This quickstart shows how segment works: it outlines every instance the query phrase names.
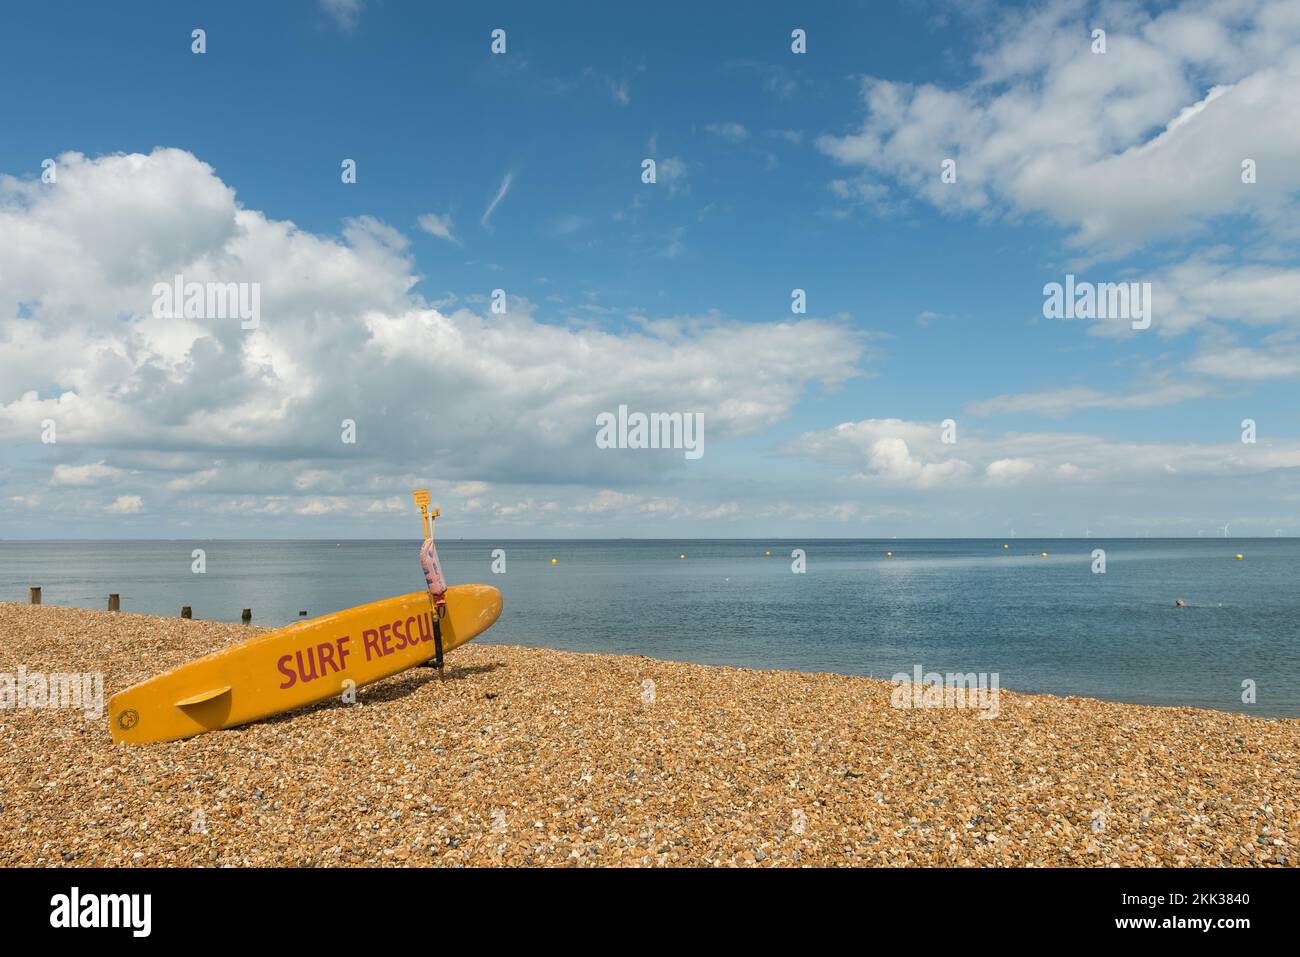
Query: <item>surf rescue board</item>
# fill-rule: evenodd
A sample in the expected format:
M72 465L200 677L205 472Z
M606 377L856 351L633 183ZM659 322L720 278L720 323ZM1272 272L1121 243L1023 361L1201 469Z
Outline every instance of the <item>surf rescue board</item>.
M229 728L341 696L349 686L360 688L435 658L433 627L434 605L429 592L422 591L359 606L266 633L176 668L113 695L108 705L113 742L143 743L179 740L209 731ZM446 590L446 614L439 620L444 654L485 632L499 617L503 603L498 589L480 584L454 585Z

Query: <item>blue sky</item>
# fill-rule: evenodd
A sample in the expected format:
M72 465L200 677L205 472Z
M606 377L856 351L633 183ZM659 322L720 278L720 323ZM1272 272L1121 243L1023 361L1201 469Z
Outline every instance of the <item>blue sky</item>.
M0 241L0 514L4 537L408 534L410 486L431 485L461 535L798 535L1205 534L1230 521L1240 534L1300 534L1296 220L1300 19L1296 3L1066 4L670 4L593 11L581 5L367 3L89 6L71 16L30 5L9 9L0 42L0 209L9 239ZM152 282L183 272L212 282L260 281L268 307L258 332L147 322ZM707 455L593 448L593 415L624 401L645 411L702 411ZM1043 286L1069 274L1097 282L1152 282L1153 326L1044 319ZM359 443L340 445L338 421L358 421ZM507 318L487 309L495 288L508 294ZM58 442L41 443L41 422L65 426ZM793 288L807 290L807 314L791 315ZM640 182L645 157L660 164L657 184ZM40 182L43 159L57 158L58 182ZM943 159L956 158L957 183L939 182ZM807 53L791 52L791 29L807 30ZM957 443L940 442L940 422L957 421ZM340 183L342 160L356 160L357 183ZM1244 158L1259 164L1257 183L1240 182ZM1257 421L1258 441L1241 443L1242 419ZM506 30L506 53L489 52L494 28ZM1094 28L1107 29L1107 52L1090 50ZM192 29L206 30L207 52L191 52Z

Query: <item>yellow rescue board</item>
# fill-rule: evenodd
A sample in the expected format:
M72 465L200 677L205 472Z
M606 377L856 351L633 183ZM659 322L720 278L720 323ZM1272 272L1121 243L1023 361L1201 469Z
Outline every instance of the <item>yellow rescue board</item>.
M340 696L348 686L361 687L430 660L435 656L432 599L422 591L353 608L263 634L157 676L114 695L108 705L114 742L142 743L177 740L214 730L228 728ZM443 650L448 652L481 634L497 620L503 606L499 591L489 585L454 585L446 591L446 614L440 621Z

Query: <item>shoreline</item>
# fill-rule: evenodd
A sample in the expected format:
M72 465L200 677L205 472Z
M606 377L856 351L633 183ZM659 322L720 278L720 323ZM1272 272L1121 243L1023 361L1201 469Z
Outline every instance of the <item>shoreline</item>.
M475 645L604 657L628 657L673 664L693 665L709 668L727 668L745 671L784 673L803 675L823 675L858 678L870 681L883 681L893 687L892 679L849 671L809 670L797 667L757 667L753 665L703 661L626 652L619 653L590 649L562 649L540 644L535 645L493 641L490 630L485 636L475 640ZM1145 708L1201 711L1267 720L1300 722L1300 714L1268 713L1269 709L1261 708L1256 712L1207 704L1137 701L1119 697L1103 697L1093 694L1021 689L1000 685L1000 693L1063 699L1078 699ZM267 624L245 624L234 618L202 618L182 619L172 615L158 615L146 612L116 612L112 614L165 621L182 620L249 629L248 634L273 631L309 620L301 617L289 617ZM0 599L0 606L56 608L88 614L104 614L100 603L93 606L44 604L32 607L25 601Z
M1293 830L1300 818L1300 721L1197 708L1140 705L999 690L999 716L984 720L976 709L894 709L891 680L826 673L761 670L475 642L449 653L447 676L416 668L359 690L357 705L328 702L265 721L169 744L113 747L105 716L87 721L78 711L0 709L0 865L84 866L269 865L568 865L1297 866ZM0 602L0 671L103 672L105 698L135 682L264 630L228 623Z

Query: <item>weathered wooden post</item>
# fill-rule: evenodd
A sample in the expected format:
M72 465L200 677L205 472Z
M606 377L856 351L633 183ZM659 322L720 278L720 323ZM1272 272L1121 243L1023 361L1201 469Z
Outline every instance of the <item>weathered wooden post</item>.
M251 623L252 617L252 613L251 609L245 608L242 613L242 621L245 625Z
M120 610L120 598L119 594L110 594L108 597L108 611L112 612L116 612Z
M40 605L42 602L42 591L41 587L29 587L29 600L31 605Z
M183 606L181 610L181 617L184 619L192 619L192 606Z

